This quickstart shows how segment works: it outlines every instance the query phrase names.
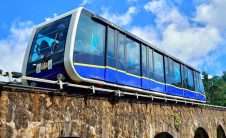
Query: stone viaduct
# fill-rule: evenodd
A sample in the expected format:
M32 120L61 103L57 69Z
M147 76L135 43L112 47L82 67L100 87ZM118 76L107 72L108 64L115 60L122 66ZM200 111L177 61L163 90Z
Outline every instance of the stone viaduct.
M97 137L109 138L107 137L117 138L171 138L224 138L226 130L226 110L217 109L205 107L191 106L173 103L167 103L163 101L156 102L145 100L138 100L129 98L119 99L114 99L104 96L88 95L72 95L65 91L60 92L57 93L46 90L31 88L11 86L1 86L0 95L0 138L13 137L19 138L22 137ZM74 93L86 90L76 90L75 88Z

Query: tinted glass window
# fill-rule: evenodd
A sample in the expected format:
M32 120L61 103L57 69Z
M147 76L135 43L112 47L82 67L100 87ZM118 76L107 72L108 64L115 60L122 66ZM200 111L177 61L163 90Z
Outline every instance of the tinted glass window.
M201 77L200 78L200 89L201 93L205 93L204 87Z
M109 26L108 30L107 41L107 65L112 67L116 67L115 54L116 56L115 51L115 31L111 28Z
M173 62L174 61L170 58L167 59L169 59L168 66L169 72L169 76L168 74L169 78L168 77L169 80L170 85L171 84L175 84L174 75Z
M89 16L85 14L81 14L78 25L77 30L74 51L75 49L76 54L74 57L75 61L84 63L88 63L102 65L104 64L104 59L105 39L105 35L106 27L103 25L92 20Z
M164 58L165 68L165 72L166 78L166 82L169 83L169 71L168 66L169 68L168 63L169 65L168 61L168 57L166 57Z
M193 75L193 71L190 69L188 69L188 89L193 90L194 90L194 84Z
M166 78L166 82L169 84L174 84L175 86L176 82L174 78L174 74L173 61L171 58L167 57L165 59L165 68Z
M183 72L182 76L183 86L185 88L187 88L188 83L187 72L187 67L183 65L182 68L182 72Z
M201 85L200 80L201 82L200 74L198 73L196 73L197 79L197 90L195 91L201 92L201 90L200 83Z
M124 45L124 35L120 33L118 35L118 59L122 61L124 61L125 52L123 51L125 50Z
M31 52L29 58L29 62L35 62L35 61L43 59L44 57L48 57L52 55L63 51L65 46L67 34L71 16L70 16L63 18L51 23L37 29L31 48Z
M125 44L124 35L120 33L118 33L118 34L118 68L124 70L125 70L125 45L124 42Z
M126 38L127 54L127 72L132 73L138 75L140 75L140 44L134 41L129 38Z
M154 65L153 62L154 64L153 59L153 50L149 48L148 49L148 70L150 77L150 78L154 78Z
M114 58L115 56L115 39L114 30L112 28L108 28L108 33L107 37L108 35L107 42L107 56L110 57Z
M147 47L143 45L142 46L142 76L148 77L147 66Z
M163 55L160 54L156 52L154 52L154 75L156 80L159 81L164 82L164 72L163 59Z
M180 66L180 64L174 61L173 64L174 80L174 84L177 86L181 86L181 74L180 69L181 71Z
M195 91L199 91L199 83L198 74L195 70L194 72L194 77L195 87Z
M199 86L199 92L204 93L205 93L204 87L203 84L200 73L197 73L198 82Z

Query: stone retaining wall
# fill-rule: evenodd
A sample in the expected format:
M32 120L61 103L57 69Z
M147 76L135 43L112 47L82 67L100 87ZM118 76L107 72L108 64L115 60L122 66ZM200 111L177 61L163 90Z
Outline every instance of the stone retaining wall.
M2 90L0 98L0 134L2 138L9 137L91 137L101 137L105 138L110 137L114 138L135 137L139 138L144 137L152 138L162 132L166 132L176 138L193 138L195 134L196 129L201 127L205 130L210 138L216 138L217 134L217 127L220 125L226 131L226 111L222 111L214 109L205 109L197 107L190 107L173 104L147 102L123 100L117 102L113 102L106 98L96 97L76 97L64 95L58 96L36 93L35 90L23 90L12 89L10 90Z

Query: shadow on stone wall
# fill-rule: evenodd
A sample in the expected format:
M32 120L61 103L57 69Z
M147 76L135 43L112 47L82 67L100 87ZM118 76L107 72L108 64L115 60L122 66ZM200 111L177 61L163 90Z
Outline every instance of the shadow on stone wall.
M217 130L217 138L226 138L225 133L221 125L218 125Z
M153 138L173 138L173 136L166 132L163 132L158 134Z
M207 133L204 128L199 127L195 132L195 134L194 138L209 138L208 134Z

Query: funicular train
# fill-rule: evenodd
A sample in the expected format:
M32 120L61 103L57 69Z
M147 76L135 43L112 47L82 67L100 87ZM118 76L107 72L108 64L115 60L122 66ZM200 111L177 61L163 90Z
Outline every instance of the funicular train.
M177 99L185 99L191 101L204 102L205 104L206 98L200 72L196 69L157 48L136 36L124 30L107 20L89 11L81 7L72 11L54 18L48 21L36 26L33 30L26 52L23 65L23 75L52 80L56 80L58 74L63 74L67 81L75 83L87 83L117 88L120 89L125 89L132 92L137 90L141 91L147 91L151 94L159 94L163 96L173 97L177 97Z

